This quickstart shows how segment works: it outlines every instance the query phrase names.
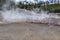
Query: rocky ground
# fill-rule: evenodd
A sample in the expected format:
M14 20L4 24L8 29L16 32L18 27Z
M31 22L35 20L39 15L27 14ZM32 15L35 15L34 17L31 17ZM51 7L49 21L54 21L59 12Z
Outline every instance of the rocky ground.
M60 26L50 26L52 25L49 26L45 24L39 24L25 23L18 23L14 24L1 24L0 27L0 40L60 40Z
M23 13L23 16L21 16L20 14L22 14L22 12L21 13L19 12L18 13L14 11L11 11L11 12L13 12L12 14L10 13L10 11L7 11L6 13L5 12L3 12L4 15L3 15L3 18L0 12L0 40L60 40L60 26L57 26L57 25L60 25L60 16L57 16L55 15L53 16L53 15L46 15L46 14L41 14L41 15L38 14L37 16L35 14L31 14L31 12L29 11L25 13L29 13L28 15ZM17 22L17 23L15 23L13 22L14 20L9 18L15 18L15 22ZM23 20L20 19L20 20L18 21L19 17L21 18L22 17ZM32 23L24 23L24 22L32 22ZM27 17L28 21L25 19L24 18ZM30 17L30 18L29 15L35 15ZM44 24L39 24L39 23L44 23ZM49 17L49 18L45 18L45 17ZM24 15L27 15L27 16L24 16ZM15 13L17 13L16 15ZM18 13L20 13L19 15ZM7 14L9 14L8 16ZM16 18L18 18L17 20ZM10 24L12 22L12 24ZM23 23L21 23L22 21ZM54 24L55 26L53 26ZM31 18L31 20L30 19ZM43 18L43 20L42 19ZM34 19L32 20L32 19ZM38 23L38 22L40 22ZM48 23L46 24L46 23ZM33 13L33 12L32 12ZM11 15L10 14L11 14ZM12 14L13 14L13 15ZM6 16L7 15L7 16ZM20 17L21 16L21 17ZM38 23L38 24L37 23ZM47 25L48 24L48 25Z

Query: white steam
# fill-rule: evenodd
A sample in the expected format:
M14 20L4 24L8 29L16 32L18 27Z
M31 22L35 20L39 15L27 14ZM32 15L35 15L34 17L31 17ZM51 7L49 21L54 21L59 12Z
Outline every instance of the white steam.
M60 17L58 16L53 15L55 16L51 15L53 16L47 14L47 13L43 11L42 10L40 14L36 14L38 13L32 10L33 11L29 11L24 9L15 8L17 9L11 8L11 9L10 8L9 6L10 6L10 2L9 5L5 5L3 7L3 11L1 11L1 14L4 22L12 23L15 22L31 22L38 23L42 23L55 24L60 25ZM7 9L8 7L10 10Z

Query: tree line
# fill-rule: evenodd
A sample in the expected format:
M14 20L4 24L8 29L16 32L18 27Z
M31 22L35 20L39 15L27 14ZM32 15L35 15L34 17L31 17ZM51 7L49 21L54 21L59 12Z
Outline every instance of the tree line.
M36 3L34 4L35 3L29 4L31 3L25 4L21 2L18 3L20 4L16 5L20 8L30 10L34 8L40 8L41 4L38 3L37 5Z
M13 6L15 6L20 8L30 10L34 8L40 8L40 4L39 3L37 4L31 3L33 4L27 3L29 4L25 4L21 2L20 1L18 5L15 5L12 1L10 5ZM0 0L0 7L1 9L2 5L6 3L6 0Z

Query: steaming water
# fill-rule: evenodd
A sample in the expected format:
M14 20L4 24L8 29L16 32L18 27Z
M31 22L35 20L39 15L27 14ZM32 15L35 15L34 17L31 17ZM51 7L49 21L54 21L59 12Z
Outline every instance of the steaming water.
M39 21L45 19L43 18L50 17L48 15L44 14L37 15L36 13L32 11L28 11L23 9L18 9L18 7L15 11L14 9L2 11L3 20L5 20L9 22L15 22L19 21L17 22L21 21L19 22L23 21L21 22L26 21L24 22L29 21L33 22L35 20Z
M17 22L31 22L44 23L52 24L56 24L60 25L59 21L60 23L59 19L60 21L60 17L53 15L55 16L51 15L53 16L47 14L46 12L42 11L41 10L40 14L36 14L38 13L34 11L29 11L25 9L21 9L17 8L15 9L10 7L10 3L8 1L8 5L6 4L3 5L3 11L1 11L1 14L4 22L10 22L8 23Z
M43 14L37 15L37 13L33 11L29 11L24 9L15 8L17 9L11 8L10 4L11 6L11 3L9 3L13 0L7 0L6 4L4 4L2 8L4 10L0 12L2 13L1 14L3 18L3 21L10 22L37 22L35 21L39 22L39 21L44 19L45 18L49 16L45 14ZM15 3L16 5L16 2Z

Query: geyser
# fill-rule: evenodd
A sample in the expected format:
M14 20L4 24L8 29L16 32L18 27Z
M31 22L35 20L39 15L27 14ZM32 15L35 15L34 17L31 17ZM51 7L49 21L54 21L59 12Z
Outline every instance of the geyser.
M1 15L3 19L2 20L3 22L8 23L13 23L18 22L16 23L21 22L27 22L40 23L46 23L51 24L60 25L60 17L58 16L56 16L54 15L55 16L51 15L53 16L49 15L43 11L40 12L40 14L38 14L33 11L29 11L25 9L21 9L16 7L14 10L14 7L11 7L11 2L10 4L11 0L10 1L8 0L6 4L3 5L3 10L1 11ZM8 6L7 4L8 2Z

